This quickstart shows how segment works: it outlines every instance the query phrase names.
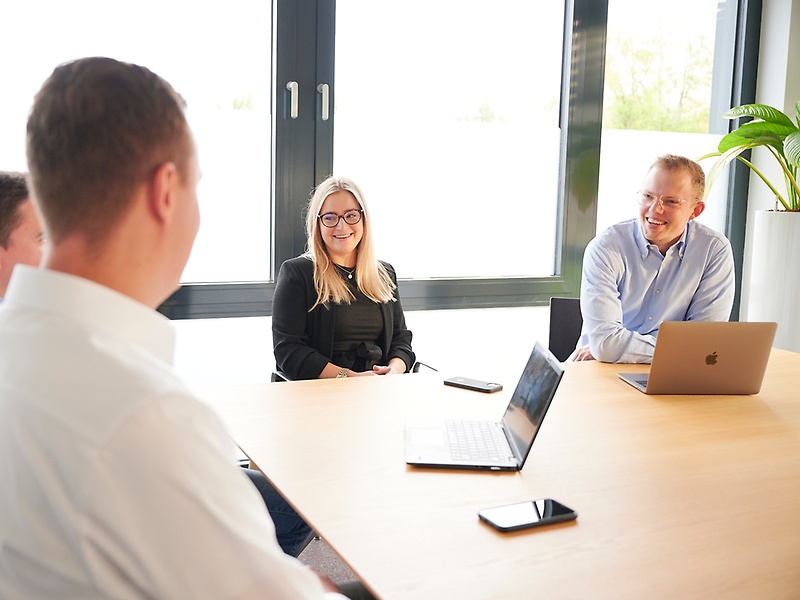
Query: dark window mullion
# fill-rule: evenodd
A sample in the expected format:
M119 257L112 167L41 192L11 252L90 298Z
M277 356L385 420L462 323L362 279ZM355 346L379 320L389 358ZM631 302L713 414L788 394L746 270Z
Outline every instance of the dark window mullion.
M316 186L332 173L333 165L333 143L335 116L333 108L336 90L334 78L335 42L335 15L336 5L335 0L319 0L317 10L317 39L316 62L316 85L325 84L329 85L329 117L327 121L321 120L322 98L320 92L316 93L315 120L316 125L315 132L314 177L312 184Z
M733 78L729 107L755 102L761 24L762 0L739 0L733 62ZM731 242L735 266L736 294L731 319L738 320L741 300L741 289L744 254L749 187L750 169L738 161L733 161L729 174L729 183L725 234ZM728 124L731 129L739 125L733 120ZM749 151L743 155L748 158Z
M312 159L315 151L315 134L317 103L316 78L316 0L277 0L276 55L274 79L273 113L274 141L273 164L273 281L282 262L303 252L305 245L305 235L301 213L314 183L314 167ZM299 108L297 119L289 116L290 93L285 86L290 80L298 82Z
M578 296L580 289L581 269L584 247L595 235L596 226L605 67L605 57L608 3L589 0L567 0L565 9L567 25L565 29L564 64L562 79L562 101L561 182L562 197L561 201L563 234L556 255L561 257L560 272L569 284L571 295Z

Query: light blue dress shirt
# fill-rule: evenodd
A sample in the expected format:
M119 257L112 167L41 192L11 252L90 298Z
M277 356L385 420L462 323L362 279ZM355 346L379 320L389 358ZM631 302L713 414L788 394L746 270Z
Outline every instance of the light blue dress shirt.
M589 243L584 254L581 294L583 329L577 347L589 345L593 357L604 362L633 363L650 363L660 325L663 321L727 321L730 316L735 292L734 263L730 242L721 234L694 220L689 221L682 237L662 255L656 245L648 242L644 236L638 219L632 219L609 227Z

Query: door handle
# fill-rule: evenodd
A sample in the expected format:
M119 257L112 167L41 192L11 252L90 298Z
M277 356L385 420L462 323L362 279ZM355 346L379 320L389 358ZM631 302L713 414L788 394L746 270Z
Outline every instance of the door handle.
M321 120L326 122L329 118L329 84L319 84L317 87L318 92L322 95L321 104Z
M286 84L286 88L290 93L290 118L297 119L298 115L299 102L298 97L298 83L295 81L291 81Z

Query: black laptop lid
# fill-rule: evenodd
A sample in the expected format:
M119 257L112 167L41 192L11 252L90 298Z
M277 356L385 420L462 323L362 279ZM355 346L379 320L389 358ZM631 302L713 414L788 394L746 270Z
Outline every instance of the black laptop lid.
M563 375L563 369L554 355L540 343L536 342L534 348L515 390L502 420L503 425L515 456L523 463L526 459Z

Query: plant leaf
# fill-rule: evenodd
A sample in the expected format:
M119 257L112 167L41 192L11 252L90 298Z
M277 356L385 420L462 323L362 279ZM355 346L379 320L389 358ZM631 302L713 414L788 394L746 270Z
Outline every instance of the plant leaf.
M696 159L696 163L706 159L713 157L717 157L721 155L721 152L718 151L714 152L708 153Z
M723 152L729 148L744 143L754 143L762 145L771 145L782 152L783 140L790 134L798 131L798 128L791 126L779 125L762 121L745 123L732 132L723 137L719 145L719 150Z
M784 142L784 153L788 162L796 167L800 167L800 130L787 136ZM798 107L800 110L800 102L798 102Z
M728 164L744 151L750 147L746 144L732 147L721 154L706 175L706 184L704 197L707 197L715 181Z
M797 130L797 128L788 116L781 111L771 106L764 104L747 104L732 108L723 115L723 118L732 119L747 116L763 120L768 123L787 126Z

